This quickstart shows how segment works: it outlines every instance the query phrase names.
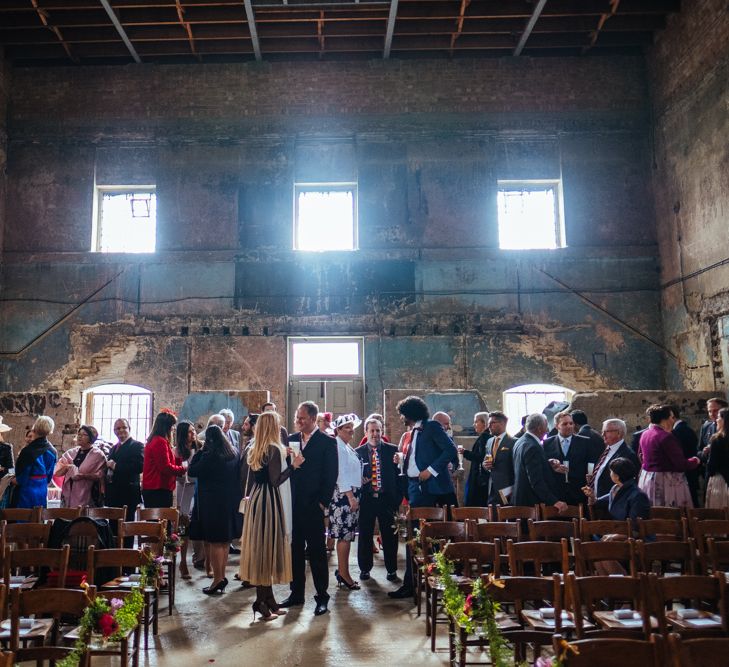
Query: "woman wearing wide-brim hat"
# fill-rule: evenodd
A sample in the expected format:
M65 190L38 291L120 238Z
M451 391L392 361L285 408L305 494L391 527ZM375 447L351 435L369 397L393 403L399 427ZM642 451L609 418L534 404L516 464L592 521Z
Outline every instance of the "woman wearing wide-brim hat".
M4 434L12 430L12 428L3 422L3 419L0 415L0 478L4 477L14 466L13 445L4 441Z

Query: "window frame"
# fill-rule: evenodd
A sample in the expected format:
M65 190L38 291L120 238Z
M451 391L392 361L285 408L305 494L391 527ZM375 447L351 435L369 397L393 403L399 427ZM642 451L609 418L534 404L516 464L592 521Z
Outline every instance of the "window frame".
M365 361L364 346L364 337L360 336L289 336L287 339L287 350L288 380L324 379L323 378L334 380L346 380L358 378L364 378L364 365ZM358 350L358 362L359 372L355 374L327 374L323 373L309 374L298 374L294 373L294 346L298 344L310 345L327 344L351 344L356 342Z
M110 250L106 251L101 249L101 241L103 222L102 218L103 204L103 198L105 194L124 195L131 195L141 193L150 194L154 194L156 199L156 185L94 185L94 193L92 219L92 231L91 248L90 252L102 254L111 254L115 253L126 254L147 254L156 252L156 241L157 219L155 215L155 248L149 252L149 250L137 252L120 250Z
M354 181L332 181L328 182L295 182L293 189L294 204L293 209L294 216L293 223L293 250L297 252L354 252L359 249L358 226L358 183ZM352 192L352 247L344 249L334 249L322 248L315 250L298 248L299 214L299 196L300 192Z
M565 229L565 222L563 196L563 184L561 178L548 178L544 179L497 179L497 231L499 239L499 249L506 250L522 251L527 250L558 250L567 247ZM554 201L554 247L538 247L506 248L501 245L501 225L500 208L498 204L498 197L501 192L515 192L520 191L524 192L545 190L553 189L555 194Z

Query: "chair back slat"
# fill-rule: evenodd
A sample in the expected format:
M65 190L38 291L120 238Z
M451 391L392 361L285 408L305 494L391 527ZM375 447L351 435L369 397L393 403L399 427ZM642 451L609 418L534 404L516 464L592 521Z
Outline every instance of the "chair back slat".
M101 520L107 520L114 523L120 520L125 520L127 511L127 506L125 505L122 507L86 507L84 511L84 515L90 518Z
M564 655L563 666L568 667L614 667L617 661L621 667L665 667L663 643L662 638L653 636L650 641L625 638L590 638L569 643L576 651L567 650ZM553 639L553 648L556 654L562 655L564 638L561 634L554 634Z
M500 522L507 521L514 521L531 519L535 520L539 520L539 506L502 506L500 505L496 507L496 520Z
M635 547L637 568L639 572L648 573L654 573L662 575L675 572L692 575L697 574L696 553L696 547L693 539L689 538L685 541L663 541L657 542L640 540L636 541ZM679 567L677 571L675 567L677 563Z
M563 520L582 519L584 515L583 512L583 507L580 505L568 505L566 510L560 512L557 508L552 505L548 505L544 503L539 503L539 520Z
M453 507L451 510L452 521L478 520L489 521L492 519L490 507Z
M585 541L575 538L574 543L575 573L579 576L593 576L601 574L595 564L602 563L609 565L616 561L625 568L626 573L636 577L635 549L634 542L631 538L624 541Z
M527 523L528 524L529 540L534 541L560 541L564 539L570 540L576 537L575 532L575 525L572 521L554 520L549 520L535 521L530 519Z
M507 549L510 571L513 576L525 576L525 564L531 564L534 570L533 574L537 576L551 575L555 569L563 574L569 570L569 558L567 540L562 539L560 543L532 541L526 542L515 542L511 540L507 540ZM547 565L551 565L551 571L547 572L543 568Z

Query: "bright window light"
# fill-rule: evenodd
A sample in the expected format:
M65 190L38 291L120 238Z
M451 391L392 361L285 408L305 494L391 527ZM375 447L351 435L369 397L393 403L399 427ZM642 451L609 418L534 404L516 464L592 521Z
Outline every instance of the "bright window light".
M292 375L303 376L321 376L360 375L360 344L354 340L346 342L305 342L292 344Z
M113 423L120 418L125 418L130 422L131 435L134 439L144 442L151 427L151 419L152 395L150 391L142 387L133 385L115 384L109 384L96 387L84 392L85 412L86 416L85 423L93 425L99 431L99 437L106 442L116 442L116 437L113 431Z
M294 246L296 250L316 251L356 250L356 185L347 184L323 185L297 185L295 187L295 235Z
M97 252L146 253L155 251L156 231L156 195L153 189L122 189L116 188L97 188L95 236L93 250Z
M503 393L503 400L504 412L508 418L508 433L515 433L519 430L522 416L534 413L541 413L546 406L553 401L571 401L574 391L562 386L546 384L530 384L511 388Z
M552 249L564 247L564 238L561 212L560 181L500 181L497 199L500 249Z

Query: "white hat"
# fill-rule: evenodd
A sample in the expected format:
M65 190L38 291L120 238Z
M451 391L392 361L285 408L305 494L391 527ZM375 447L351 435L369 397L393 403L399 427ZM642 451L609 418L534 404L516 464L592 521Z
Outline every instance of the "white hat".
M338 417L331 423L331 427L335 430L347 424L351 423L353 426L353 428L357 428L361 423L361 419L354 413L348 413Z
M13 428L3 423L3 419L0 415L0 433L8 432L9 431Z

